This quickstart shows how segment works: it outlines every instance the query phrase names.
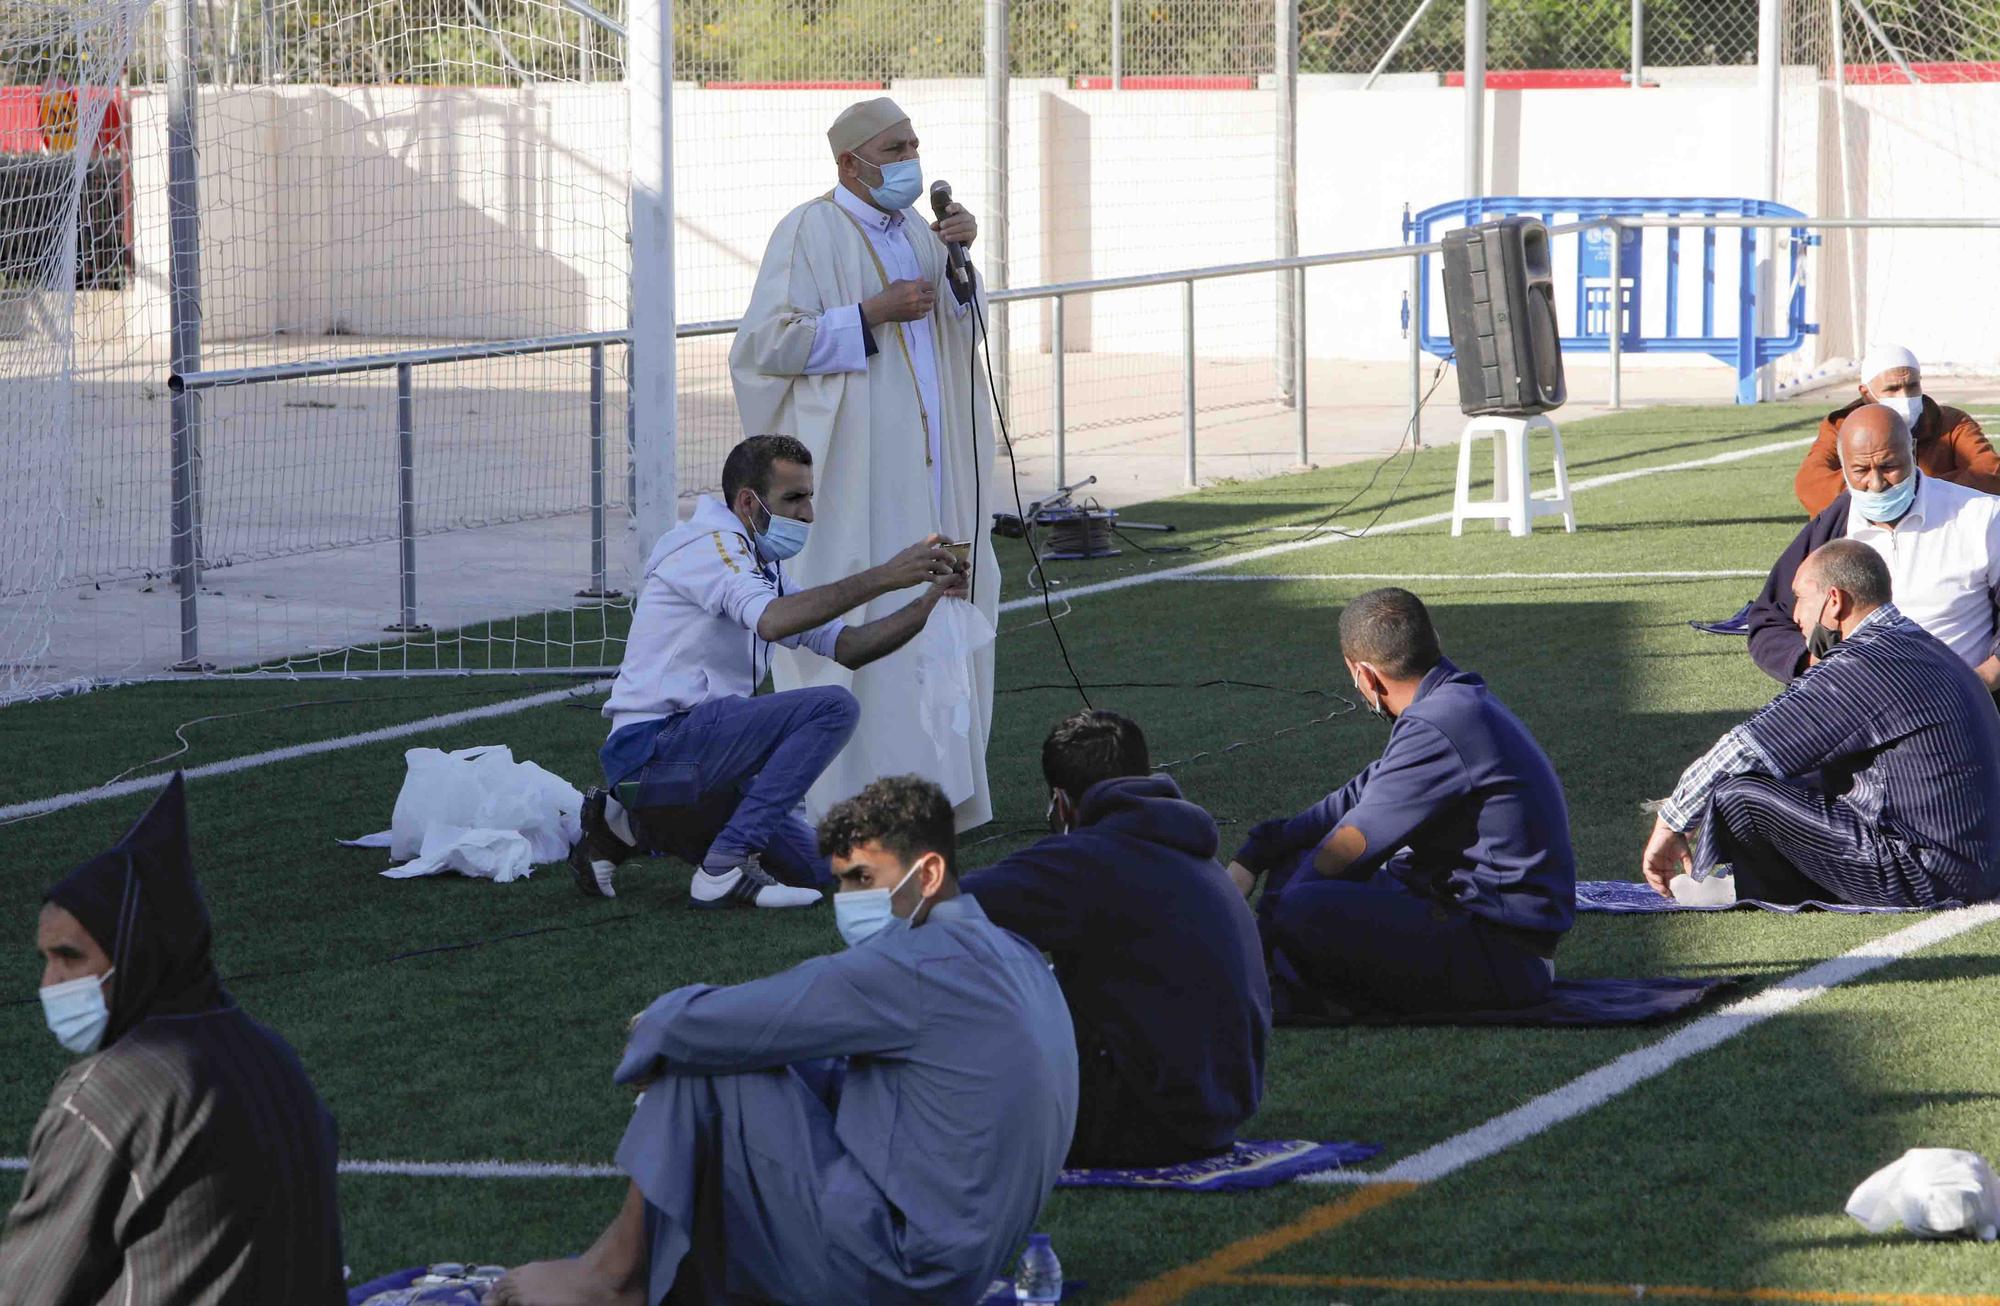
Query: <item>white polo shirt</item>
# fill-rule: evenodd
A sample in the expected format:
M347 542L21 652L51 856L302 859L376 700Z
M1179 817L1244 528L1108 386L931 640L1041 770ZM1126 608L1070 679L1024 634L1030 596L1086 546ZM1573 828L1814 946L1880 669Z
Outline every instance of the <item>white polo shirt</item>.
M647 561L621 667L603 714L612 720L612 733L628 725L681 713L719 697L751 697L768 666L768 644L754 633L765 608L785 591L778 564L762 564L745 526L717 497L703 496L690 519L663 535ZM831 659L845 622L836 620L777 642L793 649L802 646Z
M1846 526L1847 537L1866 544L1886 560L1892 579L1894 604L1908 617L1952 649L1968 666L1977 667L1996 651L1996 596L2000 596L2000 498L1920 473L1914 503L1893 531L1870 523L1850 504Z

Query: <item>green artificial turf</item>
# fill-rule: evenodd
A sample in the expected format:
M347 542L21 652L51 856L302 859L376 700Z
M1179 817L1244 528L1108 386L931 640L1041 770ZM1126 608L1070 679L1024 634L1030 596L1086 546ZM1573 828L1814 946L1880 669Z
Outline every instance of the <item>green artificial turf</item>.
M1235 575L1473 574L1486 578L1409 581L1431 606L1450 656L1483 674L1541 738L1564 778L1585 876L1631 879L1648 822L1639 801L1666 793L1682 765L1774 691L1735 640L1691 632L1688 618L1728 616L1759 586L1755 579L1495 579L1491 573L1764 568L1803 521L1789 490L1798 449L1586 489L1573 536L1546 520L1524 541L1477 524L1455 540L1441 523L1354 540L1267 531L1326 517L1347 531L1448 511L1456 456L1450 448L1201 492L1129 512L1179 529L1139 540L1192 551L1050 565L1058 628L1094 702L1135 715L1190 796L1216 813L1229 848L1256 819L1306 806L1378 753L1387 728L1354 708L1334 637L1339 606L1374 580L1170 581L1066 598L1088 584L1214 561ZM243 1005L294 1042L340 1121L344 1156L371 1159L605 1162L629 1113L629 1096L609 1082L627 1018L660 992L689 981L738 982L837 946L829 912L709 915L684 911L686 869L663 862L624 871L615 902L580 899L560 867L518 883L382 880L383 853L337 849L332 840L386 827L409 747L499 744L585 784L605 727L591 698L194 783L194 842L216 923L218 961ZM1994 1149L2000 1111L1987 1017L2000 1018L2000 944L1976 931L1703 1054L1593 1113L1252 1267L1257 1273L1969 1292L1992 1282L1991 1249L1866 1238L1839 1211L1851 1185L1913 1144ZM0 710L0 804L80 789L175 748L177 724L243 712L186 728L188 766L578 684L541 677L349 682L263 680L138 686ZM1451 1136L1659 1036L1655 1031L1428 1029L1281 1030L1274 1039L1264 1107L1245 1136L1369 1139L1386 1145L1384 1163ZM341 1181L348 1259L361 1277L436 1258L510 1262L578 1250L616 1207L617 1181L480 1181L349 1176ZM1058 1192L1043 1217L1069 1272L1107 1302L1157 1275L1347 1195L1348 1189L1292 1186L1254 1195ZM1570 975L1741 975L1761 985L1908 923L1896 917L1731 915L1669 918L1583 917L1560 958ZM0 897L17 929L0 1019L0 1153L20 1154L63 1056L42 1028L30 934L38 894L64 866L112 839L150 797L138 794L0 828ZM997 820L966 838L966 863L979 865L1037 836L1046 797L1034 761L1041 734L1078 701L1038 601L1002 615L991 767ZM1817 410L1655 409L1573 424L1564 431L1573 482L1808 438ZM1202 1288L1199 1301L1451 1301L1458 1293L1260 1282ZM1023 546L1001 542L1007 600L1030 598Z

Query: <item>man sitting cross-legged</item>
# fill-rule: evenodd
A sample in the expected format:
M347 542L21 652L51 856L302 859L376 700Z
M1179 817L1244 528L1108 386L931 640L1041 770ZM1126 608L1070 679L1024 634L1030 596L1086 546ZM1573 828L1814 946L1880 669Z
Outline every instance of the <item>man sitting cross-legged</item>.
M632 1181L622 1212L582 1258L525 1265L497 1284L487 1306L562 1306L586 1302L973 1303L1018 1249L1057 1179L1075 1121L1077 1071L1072 1028L1055 980L1038 952L994 923L957 886L953 808L935 784L908 776L878 781L830 811L819 832L836 874L836 922L848 948L768 978L724 989L698 983L664 995L636 1020L617 1080L646 1087L616 1157Z
M812 456L797 439L766 435L741 441L724 462L722 499L702 498L690 520L664 534L648 559L620 672L604 710L613 725L600 757L608 786L637 779L633 811L598 789L584 797L581 838L569 855L577 885L586 894L612 897L614 868L642 846L699 862L689 890L695 906L800 907L817 903L827 874L797 805L856 729L858 706L848 690L827 686L756 696L773 644L807 648L853 669L900 649L921 630L940 601L967 593L963 567L934 535L879 565L833 583L786 594L781 564L802 550L814 518ZM923 593L887 617L850 627L839 616L883 595L918 586Z
M1338 622L1342 657L1369 709L1394 721L1383 755L1342 788L1301 815L1256 826L1229 870L1247 895L1258 871L1272 875L1258 908L1278 1017L1310 1019L1324 1007L1414 1013L1514 1008L1546 1001L1552 981L1554 951L1574 914L1575 872L1563 789L1548 759L1526 726L1492 695L1482 680L1445 660L1427 610L1415 594L1389 587L1362 594L1345 607Z
M1152 774L1145 738L1135 722L1108 711L1086 709L1059 722L1042 745L1041 768L1049 789L1052 836L966 877L964 888L996 923L1050 953L1076 1028L1080 1081L1077 1131L1068 1159L1071 1166L1128 1167L1170 1164L1225 1151L1260 1101L1271 1000L1254 917L1215 858L1219 833L1212 817L1182 796L1171 777Z
M1830 540L1806 557L1794 576L1792 610L1807 647L1808 670L1744 723L1730 730L1685 772L1661 810L1642 858L1642 872L1657 891L1670 895L1676 874L1732 867L1735 897L1787 903L1817 900L1877 906L1932 906L2000 897L2000 720L1980 676L1938 638L1905 617L1891 601L1891 571L1877 551L1858 540Z

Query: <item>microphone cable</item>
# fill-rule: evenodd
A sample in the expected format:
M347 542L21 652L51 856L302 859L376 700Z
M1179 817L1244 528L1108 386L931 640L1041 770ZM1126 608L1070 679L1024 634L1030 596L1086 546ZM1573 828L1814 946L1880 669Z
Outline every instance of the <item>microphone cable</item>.
M972 370L968 380L972 418L973 462L975 483L975 509L979 507L979 461L976 436L978 368L982 349L995 420L1001 433L1009 460L1014 499L1032 561L1031 575L1039 574L1043 580L1040 589L1046 618L1073 686L1087 709L1095 709L1087 689L1074 664L1053 610L1049 577L1035 541L1035 524L1027 519L1019 479L1018 463L1005 417L998 399L998 389L991 354L990 336L982 308L977 278L973 275L970 301L979 329L979 344L970 361ZM973 548L976 557L979 530L991 530L980 516L974 523Z

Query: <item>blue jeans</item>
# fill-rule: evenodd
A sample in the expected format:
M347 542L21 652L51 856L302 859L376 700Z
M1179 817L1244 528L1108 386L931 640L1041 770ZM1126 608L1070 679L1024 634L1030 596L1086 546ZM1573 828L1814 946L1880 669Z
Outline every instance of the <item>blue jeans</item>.
M849 691L836 687L815 687L749 698L729 697L709 701L678 717L626 727L605 744L606 780L612 787L635 777L640 785L636 809L671 808L715 813L740 791L708 846L704 865L733 867L752 854L762 854L766 866L780 881L801 886L824 886L832 881L826 862L818 855L816 834L794 814L806 792L847 743L858 723L858 704ZM618 755L630 757L628 734L654 731L650 756L635 770L611 775Z

